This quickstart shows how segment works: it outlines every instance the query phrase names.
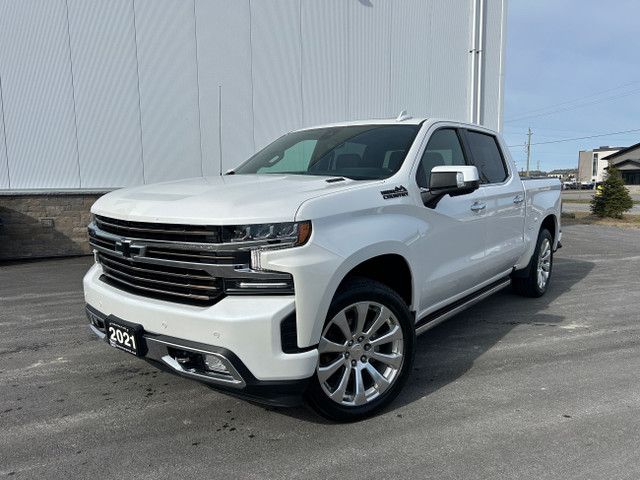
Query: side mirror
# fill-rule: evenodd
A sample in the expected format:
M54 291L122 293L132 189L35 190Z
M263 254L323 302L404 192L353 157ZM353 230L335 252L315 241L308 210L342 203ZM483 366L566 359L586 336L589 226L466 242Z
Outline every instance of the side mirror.
M437 166L432 169L429 184L429 189L432 194L456 196L470 193L479 188L479 174L476 166Z
M478 171L476 167L467 165L461 166L454 165L450 166L437 166L432 169L429 182L429 189L421 192L423 203L430 208L435 208L440 200L446 195L455 196L468 194L478 189L480 184Z

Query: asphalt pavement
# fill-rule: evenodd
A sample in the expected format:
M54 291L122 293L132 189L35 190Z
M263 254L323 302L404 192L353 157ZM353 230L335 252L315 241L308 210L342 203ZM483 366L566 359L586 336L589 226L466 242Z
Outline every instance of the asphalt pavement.
M539 299L520 298L506 289L419 337L415 368L405 389L385 412L369 420L346 425L327 422L304 408L276 409L255 405L217 392L204 385L163 372L94 338L84 317L81 278L93 259L84 257L0 265L0 477L31 479L199 478L252 479L380 479L399 478L448 479L640 479L640 317L637 304L640 291L640 231L587 225L571 225L564 227L564 247L556 253L552 280L547 295Z

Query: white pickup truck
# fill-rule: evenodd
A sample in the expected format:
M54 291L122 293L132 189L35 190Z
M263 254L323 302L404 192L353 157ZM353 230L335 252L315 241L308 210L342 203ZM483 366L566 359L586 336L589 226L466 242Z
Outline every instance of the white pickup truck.
M485 128L451 121L402 117L395 120L353 122L308 128L286 134L225 175L123 189L107 194L94 204L89 236L96 262L83 279L90 328L110 345L186 377L196 379L242 397L282 406L300 405L303 396L320 414L341 421L358 420L377 413L396 397L411 372L417 336L510 283L520 295L542 296L549 286L553 254L560 244L560 182L553 179L521 179L500 135Z

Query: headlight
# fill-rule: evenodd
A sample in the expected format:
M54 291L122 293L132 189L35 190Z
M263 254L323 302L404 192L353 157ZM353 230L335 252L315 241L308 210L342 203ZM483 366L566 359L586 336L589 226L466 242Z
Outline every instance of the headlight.
M282 249L304 245L309 239L311 235L311 221L304 221L302 222L291 222L271 224L260 224L244 225L229 227L224 227L224 242L237 244L241 250L251 250L251 269L259 271L263 270L261 263L261 253L266 250Z
M234 243L244 243L247 247L252 249L256 247L265 248L287 248L302 245L307 242L311 234L311 221L305 221L303 222L291 222L271 224L261 224L241 225L228 227L224 227L223 237L225 242Z

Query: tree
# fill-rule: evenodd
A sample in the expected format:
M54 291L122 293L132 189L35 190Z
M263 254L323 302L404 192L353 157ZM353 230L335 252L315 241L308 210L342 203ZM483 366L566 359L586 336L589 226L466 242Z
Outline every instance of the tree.
M633 207L633 202L629 193L625 187L618 170L614 167L610 165L604 180L601 185L601 189L600 194L597 194L592 197L590 208L592 213L601 217L605 217L622 218L622 213L629 210Z

